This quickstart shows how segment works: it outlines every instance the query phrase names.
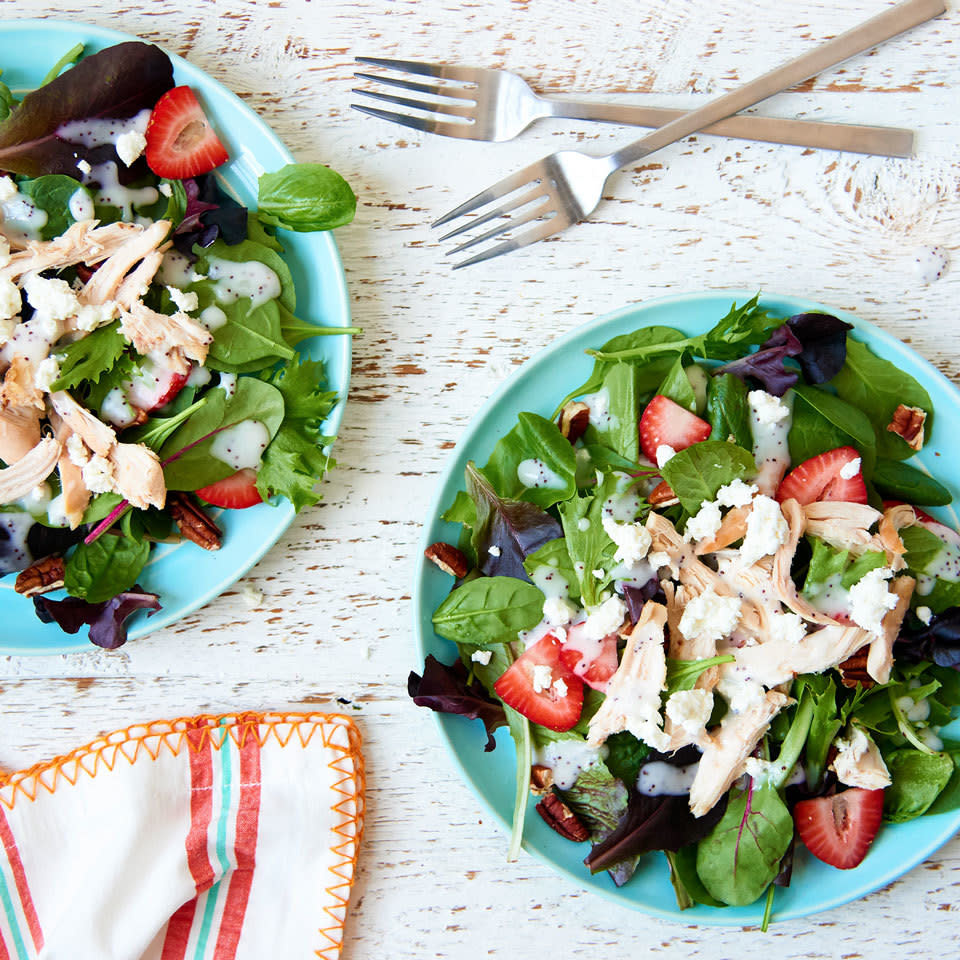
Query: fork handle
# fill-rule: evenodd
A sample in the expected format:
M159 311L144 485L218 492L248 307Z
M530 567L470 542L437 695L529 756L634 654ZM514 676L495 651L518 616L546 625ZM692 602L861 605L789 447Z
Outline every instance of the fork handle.
M944 12L946 8L943 0L904 0L895 6L803 55L688 113L610 155L608 159L612 172L690 134L716 123L843 61Z
M703 133L749 140L892 157L908 157L913 155L914 135L912 129L789 119L752 115L728 117L703 129ZM601 103L541 97L554 117L615 123L649 127L661 127L687 113L683 110L636 105Z

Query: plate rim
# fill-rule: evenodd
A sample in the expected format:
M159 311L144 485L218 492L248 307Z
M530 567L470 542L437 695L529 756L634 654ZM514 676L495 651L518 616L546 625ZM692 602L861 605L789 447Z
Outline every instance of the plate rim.
M790 303L795 312L827 312L848 322L895 353L907 356L954 397L960 410L960 389L925 358L902 340L856 314L811 299L772 291L762 292L740 288L715 288L668 294L623 305L574 327L531 355L503 381L473 415L438 477L418 543L411 597L412 626L421 668L424 657L430 652L423 627L425 576L434 567L424 557L444 506L444 489L462 452L468 448L505 395L526 376L528 372L590 331L622 322L635 313L667 305L690 304L723 297L739 303L759 293L761 306L766 299ZM581 889L631 910L672 922L717 927L749 927L758 925L764 909L758 901L744 908L712 908L700 905L688 910L668 910L629 898L616 887L603 888L585 883L592 875L570 870L524 840L523 851ZM910 872L960 831L960 810L933 816L944 824L901 863L861 881L850 889L810 907L774 908L773 923L810 917L865 897ZM508 835L513 824L500 814L484 792L481 782L462 764L448 727L464 719L430 711L441 741L458 774L486 811ZM755 910L756 919L730 914L728 910ZM497 743L513 749L511 738L498 731Z
M127 32L82 21L53 17L49 18L18 18L0 22L0 35L34 30L76 32L78 42L89 39L117 43L136 41L156 46L171 59L175 72L215 88L218 94L230 100L265 139L269 140L288 164L296 162L293 154L267 122L222 82L198 66L170 51L164 45ZM165 616L164 608L152 616L137 616L128 632L128 641L134 641L179 622L211 602L249 573L277 543L294 521L296 514L291 503L284 499L269 508L277 512L277 521L244 560L239 569ZM95 651L82 630L74 635L64 633L60 642L45 642L41 648L13 638L0 637L0 655L39 657ZM328 278L323 279L329 291L336 299L336 318L345 328L351 325L351 307L343 262L332 231L312 233L313 240L323 244L334 268L335 284ZM344 374L343 383L337 387L338 401L322 426L332 434L338 434L342 424L350 388L352 365L352 336L345 335L337 339L342 340Z

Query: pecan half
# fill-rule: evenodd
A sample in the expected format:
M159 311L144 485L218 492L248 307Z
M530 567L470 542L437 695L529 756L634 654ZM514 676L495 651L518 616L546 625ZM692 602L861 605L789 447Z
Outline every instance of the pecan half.
M530 791L536 795L542 795L552 790L553 782L553 770L548 766L537 764L531 765L530 780Z
M924 427L927 414L922 408L900 404L896 409L887 430L901 437L914 451L918 451L922 448L924 441Z
M665 507L677 504L679 500L672 489L666 481L661 481L651 492L648 496L648 501L652 507Z
M562 435L573 444L582 437L589 423L590 409L587 404L579 401L570 401L562 409L558 425Z
M212 551L220 549L222 542L222 533L219 528L185 492L172 492L168 494L167 505L171 516L183 537L190 540L206 550Z
M577 817L560 799L556 794L551 792L547 794L536 806L537 811L548 826L565 838L577 842L583 842L589 839L589 832Z
M859 684L868 689L874 686L875 682L867 671L867 664L869 648L869 644L862 647L849 657L838 665L842 683L845 687L854 688Z
M439 541L429 546L424 552L425 557L445 572L450 574L459 579L465 577L469 571L469 563L464 553L452 545L445 542Z
M65 569L64 560L61 556L48 556L34 563L19 573L15 582L15 591L27 597L45 593L58 589L64 585L64 573Z

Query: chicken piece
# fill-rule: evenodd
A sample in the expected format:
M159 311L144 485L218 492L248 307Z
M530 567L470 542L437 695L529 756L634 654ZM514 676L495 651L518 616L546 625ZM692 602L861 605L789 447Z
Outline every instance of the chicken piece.
M171 225L168 220L154 221L150 226L141 229L103 261L79 294L78 298L82 304L103 304L112 299L127 275L134 266L157 249L163 243L169 232Z
M67 391L57 391L49 395L50 402L56 412L73 432L79 435L84 442L97 456L107 457L116 442L116 435L112 428L98 419L95 415L82 406Z
M27 408L34 408L41 412L45 408L43 392L37 388L34 381L35 371L33 364L22 356L14 356L11 361L3 377L3 381L0 385L0 407Z
M903 528L911 526L917 523L917 517L913 507L907 504L898 504L886 509L880 521L878 531L875 539L887 555L887 564L897 573L906 566L904 556L906 549L898 532Z
M41 441L40 419L39 412L36 408L24 406L0 406L0 460L9 465L16 463Z
M741 712L727 714L716 732L710 736L700 761L690 792L690 809L695 817L701 817L710 811L732 784L744 771L746 761L778 712L793 701L784 694L769 690L758 702Z
M599 746L612 734L627 730L655 749L664 750L670 745L661 725L662 719L660 714L661 694L666 686L666 659L663 646L667 609L661 604L649 600L643 607L641 614L628 639L619 667L609 681L606 697L589 724L587 741L593 747Z
M60 453L60 444L54 439L50 437L43 439L31 450L13 465L0 470L0 504L8 504L25 496L48 477L55 467Z
M61 445L61 452L58 462L64 513L72 529L76 529L80 524L91 498L91 493L83 481L81 468L69 458L69 441L73 432L56 412L51 412L49 418L55 437Z
M750 506L741 506L729 510L723 518L721 525L714 537L702 541L696 546L695 551L697 555L714 552L724 548L744 537L747 531L747 519L750 513Z
M166 489L162 468L156 453L143 444L118 443L111 453L109 458L115 467L115 490L137 508L146 509L151 506L161 508L165 505Z
M114 299L118 307L129 311L135 302L146 294L150 284L163 262L163 251L155 250L144 257L140 264L123 279L116 291Z
M852 724L847 738L838 738L833 742L838 752L830 766L835 772L840 782L851 787L860 787L870 790L885 788L891 784L891 777L880 752L873 740L858 726Z
M892 580L889 585L889 590L897 596L897 604L883 616L881 633L873 638L870 644L867 660L867 673L880 684L888 682L893 663L892 652L917 581L911 576L901 576Z
M814 536L839 549L846 550L858 555L871 548L874 538L869 529L881 519L882 513L865 504L858 504L836 501L816 501L803 507L806 519L805 532Z
M169 354L177 347L183 354L201 365L205 362L209 346L214 335L184 313L179 313L169 316L153 311L140 301L136 301L129 311L121 311L121 331L138 352L144 355L155 353Z

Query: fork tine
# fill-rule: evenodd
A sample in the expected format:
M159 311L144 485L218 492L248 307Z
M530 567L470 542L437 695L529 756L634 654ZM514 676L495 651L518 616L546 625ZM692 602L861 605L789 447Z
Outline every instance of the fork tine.
M356 88L351 90L352 93L410 109L431 112L449 116L457 116L471 119L475 113L474 106L445 103L431 103L365 89Z
M357 104L351 104L352 108L362 113L405 126L423 132L432 133L439 132L438 127L443 126L450 126L454 124L442 124L432 119L406 115Z
M540 163L536 163L521 170L511 176L507 177L466 201L434 222L431 227L436 228L476 209L481 206L518 189L529 183L533 185L534 181L543 182L543 175Z
M465 87L439 83L425 83L403 79L386 74L374 74L362 72L355 72L354 77L356 78L384 84L416 92L461 99L472 99L473 91Z
M508 253L544 239L561 230L568 224L562 217L557 216L515 238L500 243L466 260L453 265L453 269L460 269Z
M356 62L392 69L397 71L454 80L466 83L476 83L476 72L475 68L461 67L445 64L433 64L415 61L366 57L355 57Z
M535 185L532 189L519 197L512 203L502 205L487 213L466 221L453 230L440 237L437 242L441 243L462 233L473 229L493 219L505 215L526 205L541 196L546 196L541 185Z
M547 203L539 203L532 209L516 218L509 217L489 230L460 244L447 252L446 256L452 256L507 231L521 227L528 223L542 218L545 214L552 213L556 216L556 211L551 209ZM544 194L543 201L548 201L549 197Z

